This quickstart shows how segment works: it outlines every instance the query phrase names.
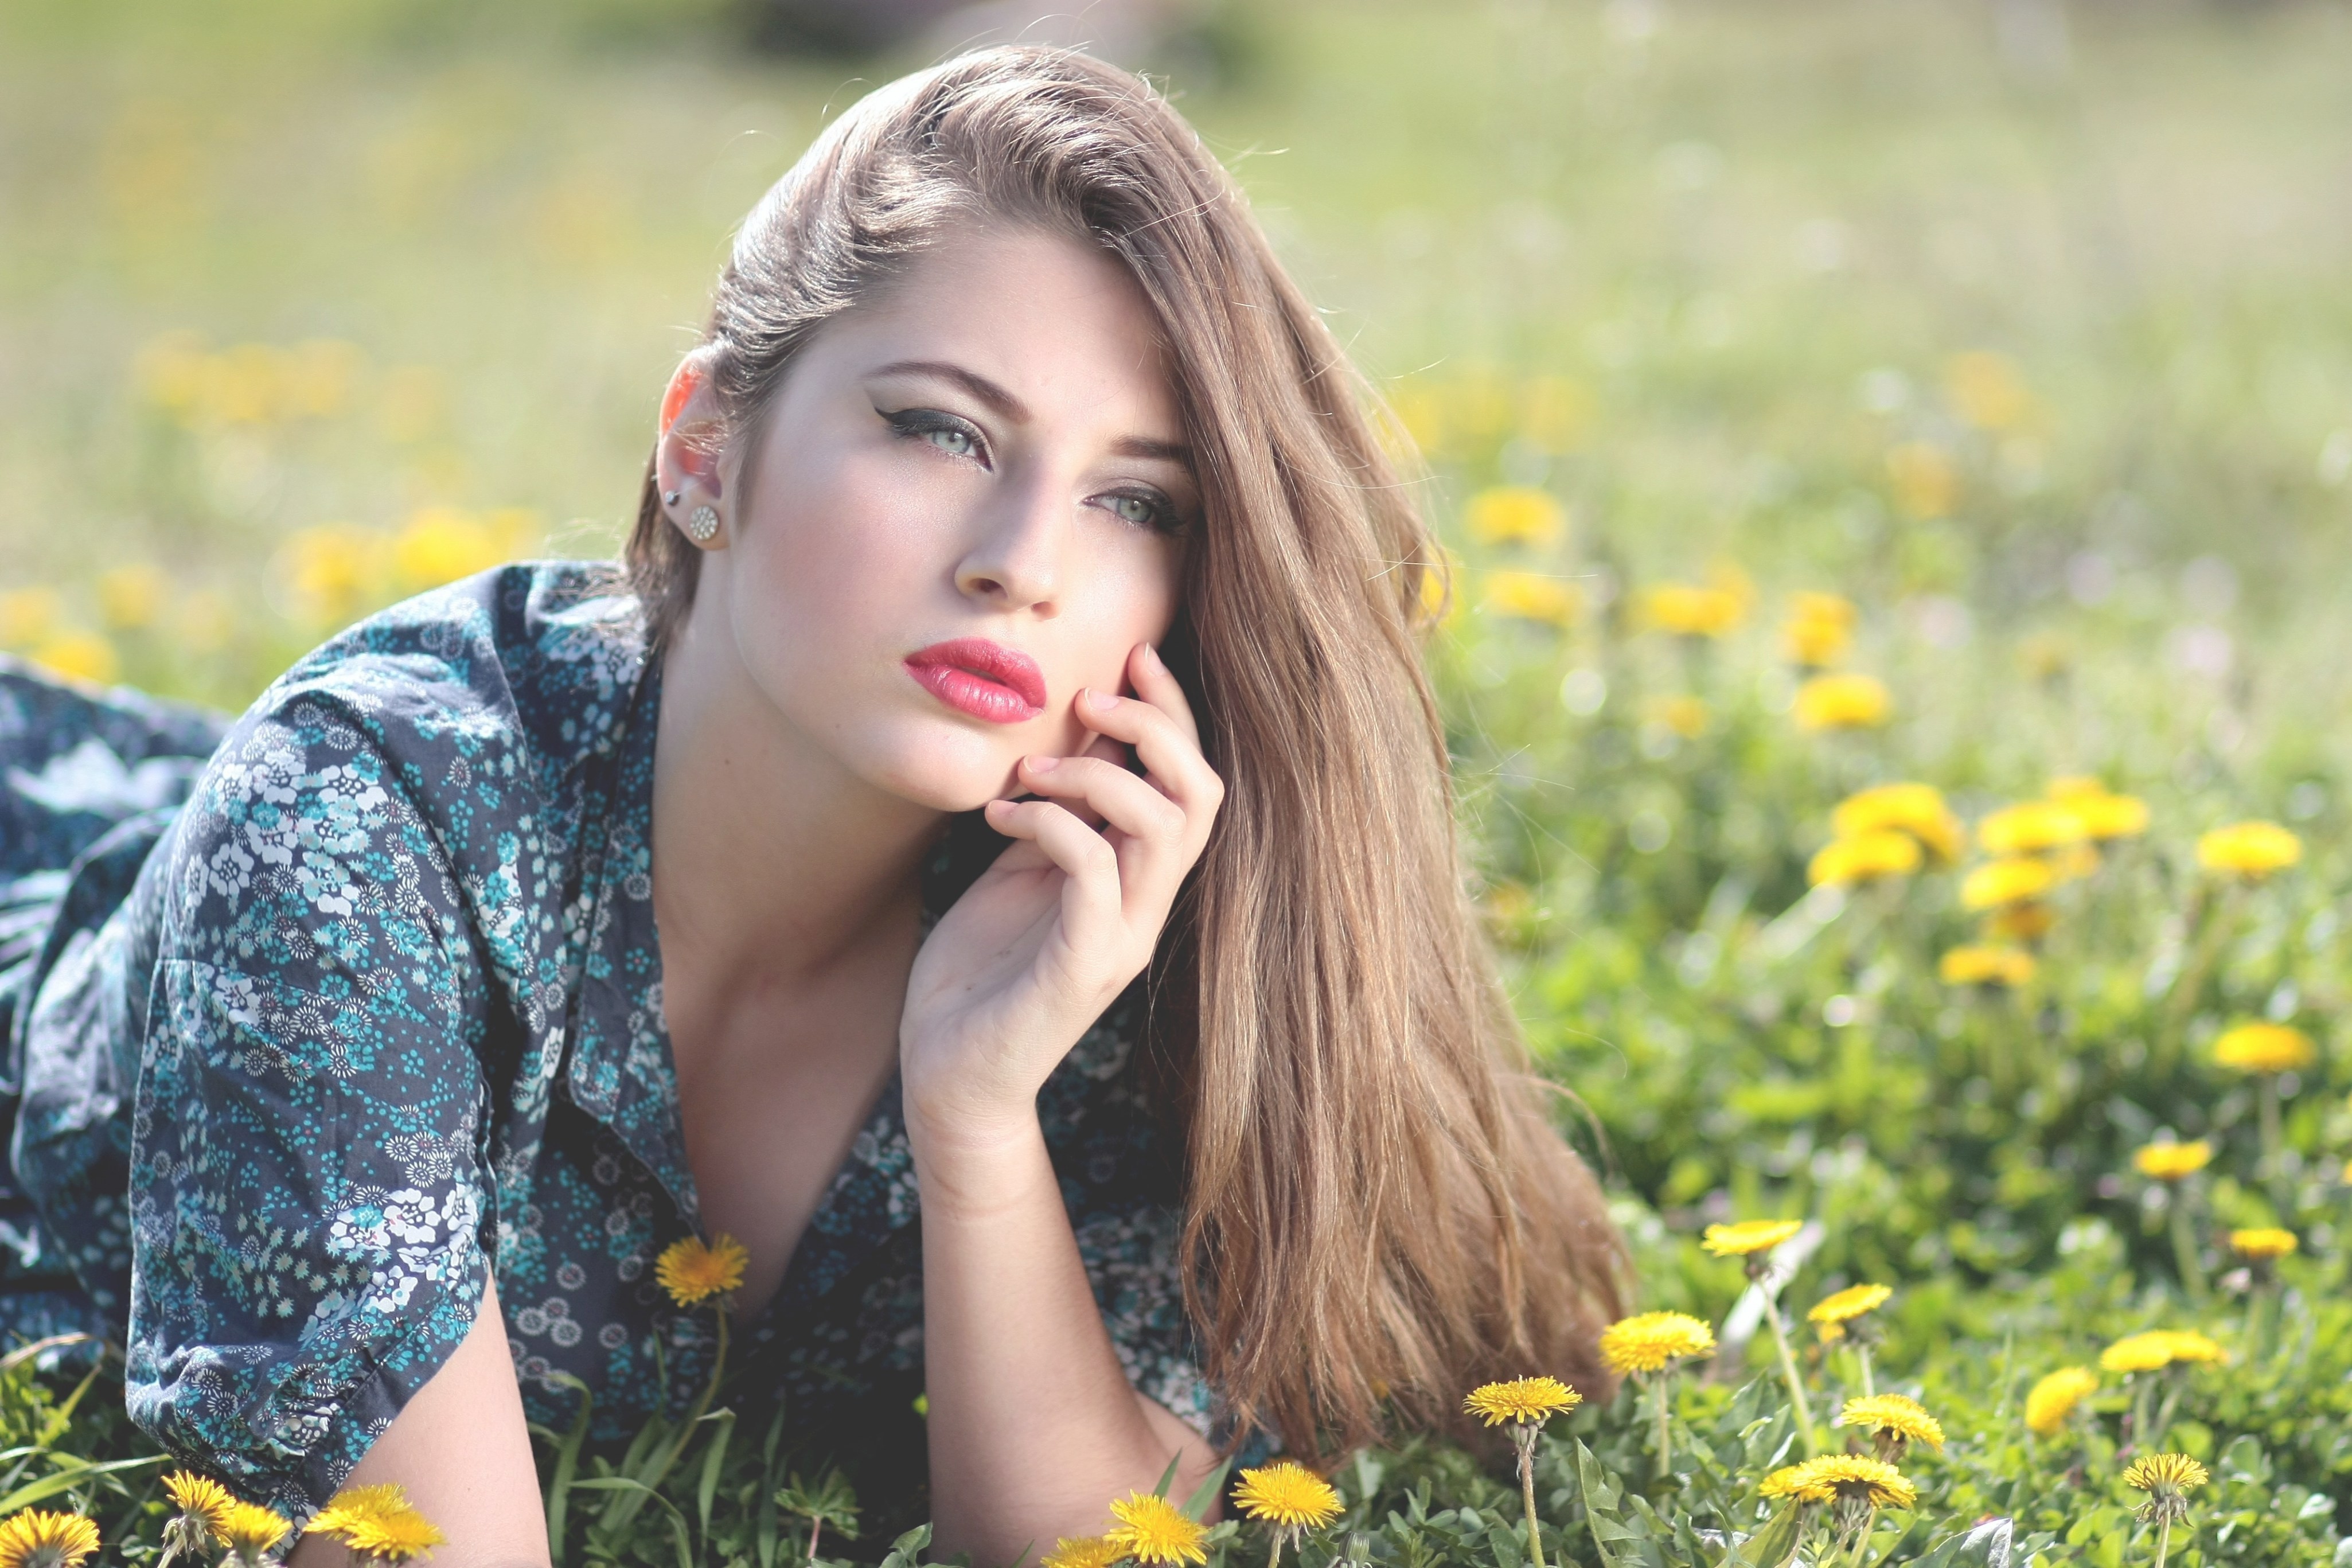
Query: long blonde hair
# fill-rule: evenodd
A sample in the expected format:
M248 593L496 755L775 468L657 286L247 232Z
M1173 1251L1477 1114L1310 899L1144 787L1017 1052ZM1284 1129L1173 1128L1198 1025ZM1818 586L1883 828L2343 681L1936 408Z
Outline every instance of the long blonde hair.
M762 411L808 335L863 300L957 223L1024 223L1101 247L1132 271L1158 318L1203 492L1203 519L1188 552L1181 623L1164 651L1193 698L1227 799L1153 963L1154 1044L1179 1090L1189 1162L1183 1241L1188 1304L1210 1378L1235 1418L1276 1431L1294 1453L1329 1453L1379 1433L1384 1398L1414 1425L1454 1426L1463 1391L1486 1378L1542 1371L1603 1393L1593 1340L1620 1305L1624 1258L1591 1175L1556 1131L1465 891L1444 731L1417 647L1442 560L1374 429L1378 403L1276 260L1236 187L1182 119L1139 78L1072 51L1011 47L966 55L877 90L838 119L742 224L698 350L749 474ZM657 641L673 634L692 601L697 555L664 519L650 463L627 560Z

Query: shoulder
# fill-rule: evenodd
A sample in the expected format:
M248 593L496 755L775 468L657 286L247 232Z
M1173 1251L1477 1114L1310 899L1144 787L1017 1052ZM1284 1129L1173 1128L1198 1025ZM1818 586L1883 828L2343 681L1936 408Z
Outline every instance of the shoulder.
M249 716L278 717L321 700L336 702L386 733L406 727L428 735L510 729L516 740L557 758L608 746L645 661L646 648L642 609L616 567L601 562L512 563L397 604L352 626L299 661L265 692Z
M646 656L642 614L615 568L598 563L541 562L502 566L405 601L359 622L304 657L269 686L231 729L219 752L221 782L242 784L249 761L391 768L396 776L385 780L416 797L430 796L444 781L462 782L484 762L520 783L542 784L614 744Z
M313 921L452 901L443 881L454 876L470 904L496 891L506 903L520 896L516 875L562 823L567 775L615 745L646 658L641 615L614 568L583 563L527 563L498 568L397 605L349 628L289 668L236 722L205 769L173 836L173 897L181 927L245 928L296 916Z

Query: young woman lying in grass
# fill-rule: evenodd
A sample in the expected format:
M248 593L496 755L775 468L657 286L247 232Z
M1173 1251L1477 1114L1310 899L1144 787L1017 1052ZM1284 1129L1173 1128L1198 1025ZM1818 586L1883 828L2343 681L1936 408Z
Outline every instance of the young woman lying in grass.
M781 1398L793 1445L985 1565L1100 1526L1103 1500L1175 1470L1177 1497L1236 1448L1314 1458L1383 1426L1458 1423L1463 1388L1537 1367L1605 1394L1592 1342L1620 1303L1620 1254L1591 1178L1551 1126L1462 891L1445 747L1415 637L1443 596L1433 549L1376 430L1372 401L1195 134L1139 79L1078 55L1012 48L971 55L884 88L843 115L743 222L703 335L670 379L625 566L553 561L502 567L372 616L306 657L233 724L9 674L7 874L38 938L11 994L24 1045L14 1202L38 1217L38 1255L14 1270L15 1328L91 1327L125 1345L131 1415L185 1460L301 1522L343 1485L394 1481L449 1537L440 1565L548 1561L527 1419L567 1429L586 1394L601 1441L693 1406L730 1331L721 1399L761 1426ZM683 1310L653 1266L684 1239L709 1246L724 1316Z

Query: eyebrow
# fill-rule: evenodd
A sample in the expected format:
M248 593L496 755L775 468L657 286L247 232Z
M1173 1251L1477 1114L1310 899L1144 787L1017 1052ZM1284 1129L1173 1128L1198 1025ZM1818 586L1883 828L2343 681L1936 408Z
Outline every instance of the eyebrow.
M958 385L1003 416L1016 423L1027 423L1033 413L1016 395L1000 384L951 362L919 360L890 362L869 374L875 376L917 374L948 381ZM1187 445L1139 436L1124 436L1112 442L1111 450L1119 456L1163 461L1191 468L1192 452Z

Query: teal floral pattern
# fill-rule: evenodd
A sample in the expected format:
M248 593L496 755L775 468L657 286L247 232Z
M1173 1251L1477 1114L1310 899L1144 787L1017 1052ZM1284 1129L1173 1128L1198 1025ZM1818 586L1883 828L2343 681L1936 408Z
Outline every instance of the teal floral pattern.
M288 672L224 733L207 716L70 691L0 666L0 990L16 1122L0 1226L0 1335L86 1327L123 1343L131 1417L175 1453L299 1521L316 1509L467 1333L493 1272L529 1416L562 1429L588 1394L595 1440L622 1441L653 1411L688 1407L716 1352L710 1310L677 1311L653 1280L653 1259L700 1225L665 1028L650 877L650 797L660 666L647 656L638 605L608 566L550 562L501 568L394 607L340 635ZM878 1509L922 1467L921 1271L917 1194L894 1077L873 1109L767 1307L730 1356L725 1396L759 1421L782 1399L792 1443L862 1475ZM1208 1433L1214 1407L1185 1323L1176 1258L1179 1142L1140 1085L1141 981L1076 1047L1040 1096L1041 1117L1107 1326L1135 1385ZM1004 844L974 814L951 819L923 887L934 920ZM44 826L20 844L6 812Z

